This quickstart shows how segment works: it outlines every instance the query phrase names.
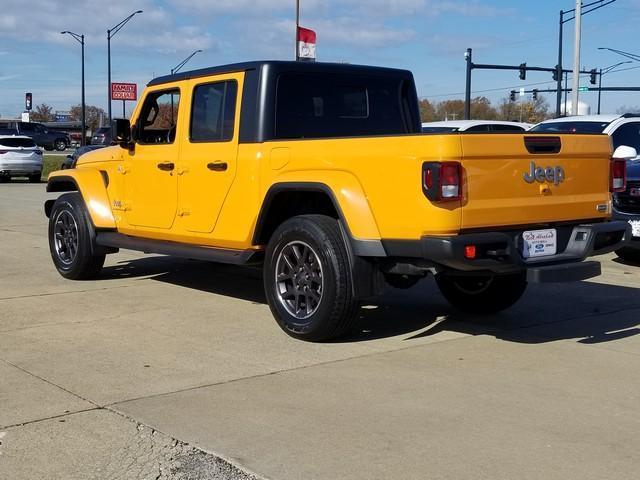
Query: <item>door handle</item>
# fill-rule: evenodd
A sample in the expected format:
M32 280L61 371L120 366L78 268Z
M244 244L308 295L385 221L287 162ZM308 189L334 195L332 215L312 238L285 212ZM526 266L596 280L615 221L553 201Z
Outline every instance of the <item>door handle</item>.
M226 171L228 167L228 166L227 162L217 161L206 164L209 170L216 171Z
M173 171L175 167L175 164L172 162L164 162L157 164L157 168L163 171Z

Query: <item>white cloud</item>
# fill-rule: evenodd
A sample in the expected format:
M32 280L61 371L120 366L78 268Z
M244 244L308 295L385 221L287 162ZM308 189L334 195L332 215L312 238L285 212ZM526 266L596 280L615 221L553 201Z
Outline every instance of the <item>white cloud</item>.
M25 5L15 0L9 0L7 4L3 4L0 20L0 38L10 38L38 42L44 41L61 45L70 45L71 39L59 33L65 29L80 34L85 34L86 46L106 45L107 28L112 28L136 10L143 10L142 14L137 15L120 31L116 34L112 43L113 48L121 48L125 45L129 48L167 52L186 51L192 48L212 48L216 43L211 34L196 25L177 26L174 15L152 0L110 0L105 3L97 4L91 0L76 0L72 7L64 0L31 0L29 7L30 13L27 21L22 20L25 15Z

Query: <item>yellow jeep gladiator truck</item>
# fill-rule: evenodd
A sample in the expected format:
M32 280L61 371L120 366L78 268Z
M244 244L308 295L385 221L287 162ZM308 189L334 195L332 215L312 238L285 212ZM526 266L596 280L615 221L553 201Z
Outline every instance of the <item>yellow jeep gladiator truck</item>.
M444 296L456 307L476 313L498 312L519 300L529 282L577 281L600 275L600 263L584 259L620 248L629 234L628 223L611 221L611 192L625 187L624 161L612 160L610 139L605 135L489 134L422 135L413 74L404 70L339 64L263 61L208 68L157 78L150 82L129 121L115 120L113 137L118 144L83 155L73 169L51 173L46 191L65 193L44 205L49 221L49 244L54 265L65 279L88 279L98 276L107 255L121 248L225 263L262 265L266 297L275 318L285 332L299 339L319 341L337 337L353 327L361 300L377 295L386 283L404 289L431 273Z

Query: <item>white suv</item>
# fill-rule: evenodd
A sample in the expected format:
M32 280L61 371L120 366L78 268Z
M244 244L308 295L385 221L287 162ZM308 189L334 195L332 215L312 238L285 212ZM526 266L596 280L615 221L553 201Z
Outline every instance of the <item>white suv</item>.
M12 177L28 177L30 182L35 183L40 182L43 166L43 154L30 137L13 135L0 135L0 181L6 180Z
M595 115L566 117L545 121L531 128L530 132L551 133L597 133L611 135L614 151L614 156L627 159L627 186L625 191L613 194L613 218L619 220L626 220L632 225L633 237L628 247L623 248L617 252L620 257L629 260L640 262L640 155L640 114L626 114L622 115Z
M454 120L450 121L444 121L428 122L422 123L422 127L423 133L487 133L491 132L514 133L523 132L529 129L532 125L525 123L511 122L507 121L487 120Z

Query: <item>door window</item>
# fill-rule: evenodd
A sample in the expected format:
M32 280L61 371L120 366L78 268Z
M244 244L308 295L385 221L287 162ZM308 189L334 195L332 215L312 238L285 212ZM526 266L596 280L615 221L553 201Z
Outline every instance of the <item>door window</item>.
M223 142L233 140L237 91L237 84L234 80L195 86L194 91L190 127L190 142Z
M636 122L632 122L621 125L612 135L614 149L622 145L632 147L636 149L640 154L640 123Z
M163 91L150 93L146 98L142 108L137 124L137 134L138 142L142 144L171 144L175 141L180 99L180 93L177 88L176 90Z

